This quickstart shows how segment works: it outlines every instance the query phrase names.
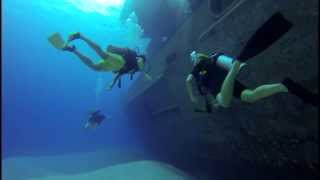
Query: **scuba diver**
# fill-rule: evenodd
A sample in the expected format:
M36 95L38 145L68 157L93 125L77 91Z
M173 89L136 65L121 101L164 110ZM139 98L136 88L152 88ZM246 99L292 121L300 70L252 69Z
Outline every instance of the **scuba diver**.
M84 127L87 128L93 128L93 129L100 125L101 124L103 120L105 120L106 117L102 114L101 114L100 110L96 110L98 111L94 111L89 118L89 119L86 123Z
M236 79L237 75L241 68L245 66L246 64L220 53L213 53L212 55L208 56L204 54L193 51L190 55L193 66L192 72L187 76L186 83L187 90L190 98L193 103L197 103L197 99L193 92L192 85L193 81L195 80L199 94L205 98L206 108L206 112L212 112L211 106L226 108L230 106L233 97L237 98L244 102L253 103L259 100L273 95L279 93L291 93L301 98L306 103L311 104L314 106L318 106L318 96L308 91L287 77L280 83L269 84L261 85L253 90L249 89L238 81Z
M139 55L134 51L128 48L122 48L110 45L109 45L105 51L98 45L78 32L71 34L68 39L67 43L64 43L59 33L55 33L48 38L49 42L58 49L61 50L70 52L74 54L85 64L90 68L95 71L102 72L100 71L112 72L116 74L111 82L107 88L107 90L111 90L117 81L120 89L121 85L121 76L125 74L129 74L132 80L134 73L139 71L144 73L145 77L150 80L151 78L145 71L146 56L142 55ZM91 48L103 59L97 63L95 63L88 57L79 52L74 45L67 45L71 42L78 39L82 40L88 44L90 48Z

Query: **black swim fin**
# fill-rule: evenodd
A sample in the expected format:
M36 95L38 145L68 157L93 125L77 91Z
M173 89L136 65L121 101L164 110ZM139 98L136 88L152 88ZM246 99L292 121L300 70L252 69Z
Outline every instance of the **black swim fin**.
M246 61L262 52L269 47L279 39L293 27L292 23L285 19L281 13L277 12L270 18L257 30L256 31L247 42L245 46L242 51L237 58L242 61Z
M318 107L319 101L319 99L318 94L315 94L309 91L303 87L299 84L288 78L285 78L282 82L282 84L286 86L290 93L294 94L295 95L301 99L304 103L313 105L314 106Z

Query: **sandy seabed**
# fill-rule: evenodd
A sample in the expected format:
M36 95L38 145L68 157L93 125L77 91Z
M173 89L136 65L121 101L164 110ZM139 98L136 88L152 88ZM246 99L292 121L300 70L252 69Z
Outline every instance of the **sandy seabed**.
M187 180L194 179L171 165L155 161L143 159L141 155L134 153L129 153L119 150L108 150L103 150L94 152L69 154L49 156L28 156L12 157L2 160L2 179L5 180Z

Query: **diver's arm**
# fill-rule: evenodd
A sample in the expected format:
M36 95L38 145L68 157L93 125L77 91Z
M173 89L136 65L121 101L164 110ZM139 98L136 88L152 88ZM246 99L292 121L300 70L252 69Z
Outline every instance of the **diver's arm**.
M116 76L115 75L112 81L107 88L107 90L111 90L117 81L121 76L119 72Z
M145 65L143 61L142 60L138 60L138 64L139 70L143 73L145 78L148 80L152 80L152 78L148 73L144 71L144 67Z
M192 102L194 103L198 100L197 99L194 95L193 93L192 86L193 80L194 78L192 74L189 74L187 77L186 82L186 86L188 93L189 96Z

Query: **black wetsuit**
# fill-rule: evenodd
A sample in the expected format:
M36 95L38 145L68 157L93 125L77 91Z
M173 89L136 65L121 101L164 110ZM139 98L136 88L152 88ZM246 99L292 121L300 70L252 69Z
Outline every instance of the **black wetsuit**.
M213 95L217 95L220 92L222 84L226 77L228 73L228 71L218 66L216 62L218 57L223 54L218 53L214 56L211 56L211 58L208 58L202 57L201 61L193 68L192 74L195 78L198 90L200 94L200 95L204 96L208 94L209 93ZM241 92L247 88L242 84L238 81L236 80L235 82L233 95L237 98L241 98Z
M113 53L115 53L121 55L125 61L125 65L116 73L119 73L121 75L129 73L133 73L139 70L137 59L138 56L136 52L128 48L121 48L110 45L109 45L107 49L109 51Z
M93 123L97 123L99 126L101 123L105 118L105 117L102 113L101 115L99 110L93 113L92 114L89 120L89 122Z
M121 48L110 45L109 45L107 49L108 51L122 56L125 61L125 63L123 67L118 71L114 71L114 73L118 73L119 76L121 76L125 74L130 74L130 78L132 81L134 73L137 73L135 72L139 71L138 60L137 58L138 56L136 52L128 48ZM118 87L121 88L121 78L119 78L118 81Z

